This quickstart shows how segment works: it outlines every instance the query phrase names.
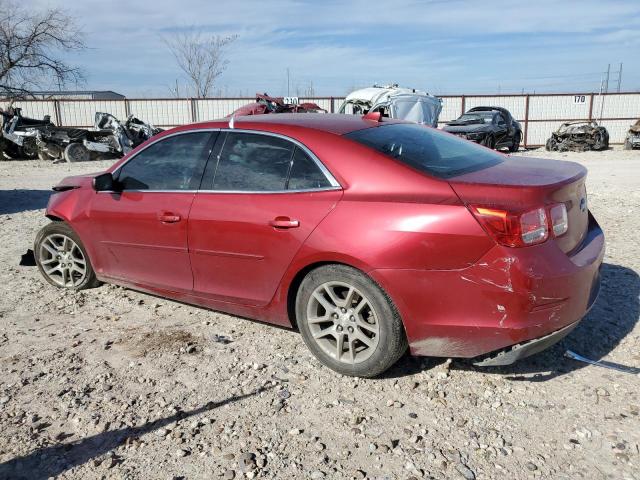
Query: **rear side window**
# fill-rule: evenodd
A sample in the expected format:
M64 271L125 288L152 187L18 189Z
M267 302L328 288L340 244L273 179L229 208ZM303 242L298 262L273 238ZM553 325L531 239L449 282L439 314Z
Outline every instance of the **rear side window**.
M463 140L435 129L413 124L390 124L347 133L345 137L372 148L417 170L441 178L448 178L489 167L503 162L502 156L497 153L469 141Z
M196 132L176 135L160 140L143 150L126 163L119 171L118 180L124 190L192 190L198 187L204 168L204 154L211 132Z
M301 149L296 147L287 187L290 190L303 190L308 189L329 188L331 184L315 162Z
M213 182L213 190L222 191L268 192L275 191L316 189L330 187L331 185L317 164L300 148L286 139L269 135L245 133L228 133L220 155Z

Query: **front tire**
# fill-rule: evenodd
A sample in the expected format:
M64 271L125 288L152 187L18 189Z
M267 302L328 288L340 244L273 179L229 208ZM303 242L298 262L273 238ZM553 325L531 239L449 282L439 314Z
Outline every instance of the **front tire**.
M399 313L388 295L371 279L356 269L343 265L326 265L313 270L305 277L298 291L296 301L296 318L299 329L306 344L313 354L326 366L341 374L368 378L379 375L392 366L406 351L408 344Z
M484 144L487 148L494 149L495 149L496 142L494 136L492 135L488 135L485 139Z
M38 268L46 281L57 287L78 290L96 287L101 284L96 277L87 253L78 235L73 231L69 225L61 221L55 221L45 226L38 232L34 245L34 254Z

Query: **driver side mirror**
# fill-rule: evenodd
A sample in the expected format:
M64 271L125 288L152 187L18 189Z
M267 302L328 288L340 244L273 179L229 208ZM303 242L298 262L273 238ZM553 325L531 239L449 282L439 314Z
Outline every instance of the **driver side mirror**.
M103 191L117 191L117 181L113 177L113 175L109 172L96 176L93 180L93 186L94 190L98 192Z

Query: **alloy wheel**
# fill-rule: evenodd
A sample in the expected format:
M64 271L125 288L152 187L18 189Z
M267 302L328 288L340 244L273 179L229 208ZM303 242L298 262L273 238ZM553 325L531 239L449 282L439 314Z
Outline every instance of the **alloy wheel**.
M58 233L54 233L45 237L40 244L38 259L43 271L52 282L62 287L72 288L77 287L83 283L87 274L87 266L85 257L82 251L76 242L68 236Z
M380 330L379 320L371 302L355 286L342 282L327 282L316 288L308 300L306 319L312 338L323 351L341 363L354 364L364 361L375 352L379 342Z

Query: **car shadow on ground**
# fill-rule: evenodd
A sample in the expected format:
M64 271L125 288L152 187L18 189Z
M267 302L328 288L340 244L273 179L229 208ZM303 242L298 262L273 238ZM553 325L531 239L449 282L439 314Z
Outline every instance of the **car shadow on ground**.
M51 190L37 190L15 189L13 190L0 190L0 214L13 214L22 212L41 209L46 207L50 196L52 192Z
M557 344L540 353L521 360L512 365L500 367L475 367L469 362L460 361L454 362L453 368L506 375L508 380L538 382L545 381L574 371L590 365L565 357L566 350L571 350L583 356L596 361L604 358L633 330L640 317L640 276L632 269L618 265L604 263L601 272L601 289L597 300L590 312L570 334ZM636 371L637 358L621 364L632 372ZM595 366L589 368L601 368Z
M175 422L216 409L225 405L243 400L269 390L273 386L263 386L250 393L231 397L218 402L210 402L203 406L189 411L180 411L173 415L139 426L107 431L72 442L54 445L38 449L27 455L10 460L0 464L0 479L25 480L42 480L58 476L70 469L107 454L121 445L128 439L134 439ZM120 461L119 457L115 454L103 460L112 464Z

